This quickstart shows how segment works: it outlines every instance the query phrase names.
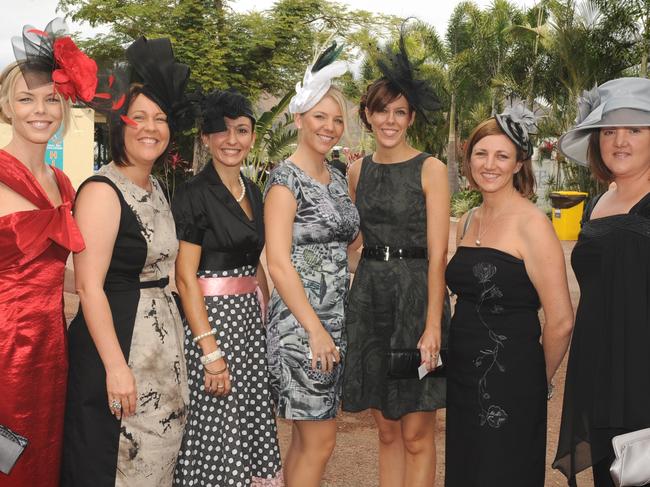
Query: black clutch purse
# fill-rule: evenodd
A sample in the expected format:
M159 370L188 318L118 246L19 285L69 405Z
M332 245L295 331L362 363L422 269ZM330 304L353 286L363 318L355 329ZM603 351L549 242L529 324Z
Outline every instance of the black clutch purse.
M0 471L8 475L27 445L28 440L22 436L14 432L7 427L0 424Z
M388 353L388 369L387 376L391 379L415 379L419 378L418 369L421 364L421 357L419 349L391 349ZM427 374L424 378L441 377L446 377L446 372L447 350L441 350L440 353L442 364Z

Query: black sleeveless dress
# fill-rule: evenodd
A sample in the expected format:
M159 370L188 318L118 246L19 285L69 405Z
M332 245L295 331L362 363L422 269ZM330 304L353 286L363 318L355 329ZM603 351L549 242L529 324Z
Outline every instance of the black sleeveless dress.
M61 487L171 487L174 470L183 435L189 398L183 344L183 325L169 285L169 274L173 269L178 246L172 213L158 182L150 176L153 191L149 193L129 180L112 163L101 168L99 174L86 180L78 190L81 195L87 182L100 182L114 188L120 203L119 227L104 284L116 334L121 350L135 378L137 394L136 414L118 420L109 412L105 368L90 333L81 306L69 329L69 369L61 482Z
M450 329L447 378L448 384L446 426L446 487L544 487L547 392L544 355L540 341L540 324L538 319L539 297L527 274L523 261L496 249L460 246L449 264L446 273L447 285L458 297Z
M410 379L388 379L387 374L387 357L390 349L415 348L425 327L427 302L427 259L395 259L384 261L363 258L360 262L351 288L346 316L348 343L343 386L343 411L356 412L371 408L380 410L387 419L398 419L408 413L445 408L446 387L444 378ZM379 164L372 161L372 155L364 158L356 191L356 204L361 220L361 229L365 247L386 246L400 248L427 247L425 198L422 190L421 175L423 163L431 154L422 153L410 160L391 164ZM446 299L443 320L443 348L445 348L449 321L449 303Z
M572 480L581 471L594 465L595 487L614 485L609 476L609 467L614 457L611 440L615 435L650 427L650 284L650 192L626 213L590 220L590 214L599 197L593 200L586 208L581 233L572 253L571 261L580 289L580 296L568 363L558 450L553 466Z

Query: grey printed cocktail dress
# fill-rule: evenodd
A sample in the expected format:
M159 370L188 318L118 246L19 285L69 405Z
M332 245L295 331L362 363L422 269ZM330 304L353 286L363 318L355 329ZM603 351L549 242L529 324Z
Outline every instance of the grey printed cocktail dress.
M359 216L349 197L346 179L337 171L330 171L331 182L327 185L316 181L287 159L271 171L266 191L275 185L285 186L292 192L297 204L292 236L291 261L299 275L310 303L340 351L342 362L346 351L344 307L349 286L349 277L347 261L347 245L358 234ZM335 418L339 403L343 366L338 364L329 374L312 369L309 354L308 334L287 307L275 288L269 303L268 358L273 393L280 417L299 420L318 420Z
M108 408L105 369L90 333L81 306L69 329L69 378L64 430L64 448L61 486L87 487L168 487L172 485L173 475L186 421L186 410L189 399L186 368L183 350L183 328L178 310L170 291L168 277L176 258L178 244L171 210L157 181L151 177L152 193L147 191L128 180L113 163L100 169L99 175L89 178L79 190L80 195L86 182L99 182L112 186L120 201L120 222L104 286L120 348L135 378L137 393L136 414L117 421Z

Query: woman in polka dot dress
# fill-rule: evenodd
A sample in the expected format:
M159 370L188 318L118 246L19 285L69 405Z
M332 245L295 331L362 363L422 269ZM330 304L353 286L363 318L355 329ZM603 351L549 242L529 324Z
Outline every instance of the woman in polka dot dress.
M190 391L190 411L174 479L174 486L218 487L233 486L273 487L283 485L276 426L271 401L267 368L264 321L268 290L265 274L259 260L264 241L262 196L256 185L240 174L240 167L255 140L253 112L247 98L232 90L212 92L204 99L201 124L202 140L211 152L212 162L178 190L172 203L180 245L176 268L176 280L188 324L185 342Z

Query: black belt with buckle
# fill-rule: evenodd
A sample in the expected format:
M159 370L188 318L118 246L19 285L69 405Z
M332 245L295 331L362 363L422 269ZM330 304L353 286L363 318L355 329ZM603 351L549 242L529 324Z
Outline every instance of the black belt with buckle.
M362 251L362 258L369 258L382 261L388 261L392 259L427 259L428 255L427 248L419 247L415 247L401 248L385 246L376 246L372 247L364 247Z

